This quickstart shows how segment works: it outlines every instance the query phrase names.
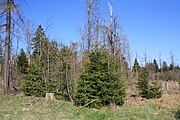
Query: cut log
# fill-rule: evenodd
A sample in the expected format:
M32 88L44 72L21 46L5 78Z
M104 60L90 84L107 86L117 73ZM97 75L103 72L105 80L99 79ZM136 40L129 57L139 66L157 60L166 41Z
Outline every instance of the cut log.
M55 93L46 93L45 99L48 100L54 100L55 99L54 94Z

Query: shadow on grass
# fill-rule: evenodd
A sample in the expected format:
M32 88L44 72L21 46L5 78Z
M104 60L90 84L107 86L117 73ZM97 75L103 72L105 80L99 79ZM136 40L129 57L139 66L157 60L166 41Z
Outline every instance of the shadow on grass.
M176 120L180 120L180 109L176 111L175 116Z

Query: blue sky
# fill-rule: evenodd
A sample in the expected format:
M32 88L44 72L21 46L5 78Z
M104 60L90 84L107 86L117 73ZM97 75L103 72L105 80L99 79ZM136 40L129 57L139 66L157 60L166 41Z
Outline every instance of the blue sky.
M114 0L114 4L113 6L114 12L118 14L120 23L122 27L122 32L127 35L129 40L133 56L135 56L137 51L139 62L143 62L143 56L146 50L147 54L148 60L159 59L159 53L161 53L161 58L169 63L170 61L170 53L171 49L175 56L175 60L176 64L180 64L180 18L180 0ZM52 38L55 38L67 44L71 41L80 41L80 35L76 27L79 26L83 26L86 22L86 13L85 7L84 0L31 0L33 1L28 1L28 5L22 5L22 10L24 14L25 18L33 20L37 25L41 24L46 28L49 18L53 24L47 32ZM107 0L101 0L100 6L104 17L108 14L108 9Z

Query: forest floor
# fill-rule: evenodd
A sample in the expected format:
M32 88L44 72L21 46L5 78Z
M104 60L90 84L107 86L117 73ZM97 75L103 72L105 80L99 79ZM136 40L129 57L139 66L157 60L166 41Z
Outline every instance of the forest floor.
M103 107L103 108L99 110L95 109L90 109L83 107L77 107L73 105L73 104L69 102L56 100L50 101L48 101L42 98L31 97L27 97L20 94L21 95L17 95L5 96L0 90L0 120L179 120L180 114L179 112L177 112L180 107L180 95L176 94L174 95L170 95L166 94L164 95L159 99L150 100L130 98L126 101L124 106L114 108L109 106L110 107Z

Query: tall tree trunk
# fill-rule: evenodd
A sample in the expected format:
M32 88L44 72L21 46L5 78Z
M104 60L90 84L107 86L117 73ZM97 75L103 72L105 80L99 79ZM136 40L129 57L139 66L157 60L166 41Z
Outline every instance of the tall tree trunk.
M2 72L2 68L3 64L2 66L3 56L2 58L3 54L2 52L3 52L2 44L2 40L0 35L0 75Z
M91 30L92 28L92 18L93 4L91 0L88 7L88 51L90 51L91 44L92 36Z
M96 24L96 33L95 46L96 50L98 48L99 40L99 19L97 19Z
M109 3L108 1L110 15L110 25L108 29L109 29L108 32L108 37L110 45L110 47L112 54L113 58L115 56L114 51L114 43L113 36L114 32L113 29L114 25L113 27L113 16L112 3ZM117 23L115 22L114 22L115 25ZM115 18L114 20L116 21Z
M12 0L7 0L6 16L6 34L5 47L5 51L4 66L4 77L3 75L4 79L4 91L7 95L9 92L9 86L10 70L10 46L11 48L10 43L11 43L10 39L11 25L11 6Z

